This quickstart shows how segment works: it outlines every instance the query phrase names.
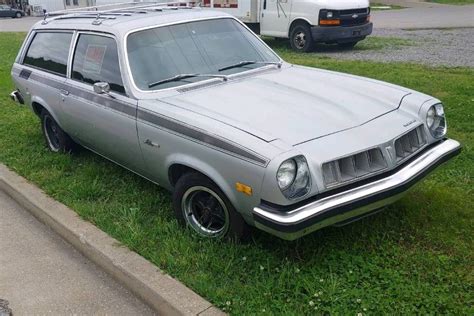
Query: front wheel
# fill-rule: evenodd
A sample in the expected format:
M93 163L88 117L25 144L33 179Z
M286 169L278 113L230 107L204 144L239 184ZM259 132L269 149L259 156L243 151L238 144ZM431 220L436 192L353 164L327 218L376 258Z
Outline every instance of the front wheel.
M198 173L187 173L180 178L176 184L173 196L173 206L176 217L179 223L189 227L202 237L213 238L229 238L239 240L246 239L249 235L249 228L243 218L234 208L228 199L218 186L208 178Z
M295 51L302 52L309 52L313 50L315 44L312 35L310 26L305 24L298 24L292 28L290 32L290 40L291 46Z

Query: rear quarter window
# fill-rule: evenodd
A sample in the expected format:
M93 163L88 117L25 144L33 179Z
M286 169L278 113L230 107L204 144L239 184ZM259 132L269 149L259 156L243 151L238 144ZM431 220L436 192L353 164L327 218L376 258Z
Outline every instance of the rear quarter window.
M66 76L67 70L67 64L70 45L72 37L72 33L56 32L41 32L36 34L28 48L27 52L23 61L23 64L28 65L56 74L63 76Z

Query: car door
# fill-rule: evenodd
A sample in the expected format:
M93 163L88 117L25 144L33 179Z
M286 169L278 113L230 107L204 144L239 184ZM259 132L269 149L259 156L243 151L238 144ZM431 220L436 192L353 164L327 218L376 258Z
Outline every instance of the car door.
M4 17L8 16L9 7L8 9L6 6L0 5L0 17Z
M292 0L262 0L261 3L262 6L261 11L260 21L261 25L260 33L263 35L282 37L288 37L288 28L290 17Z
M128 97L123 84L121 73L116 40L110 35L85 32L79 32L76 36L75 47L70 66L70 73L67 82L67 90L62 93L62 106L68 128L68 132L84 146L134 171L142 173L144 164L137 137L136 119L137 101ZM93 85L98 82L107 83L110 87L110 92L101 94L94 92Z

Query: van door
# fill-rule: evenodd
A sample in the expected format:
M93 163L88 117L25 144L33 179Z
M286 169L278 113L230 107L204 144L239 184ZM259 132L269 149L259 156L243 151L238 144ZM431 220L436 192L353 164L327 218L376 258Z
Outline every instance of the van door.
M116 41L114 37L103 34L79 33L75 47L72 63L70 79L67 80L67 91L61 92L63 112L69 132L73 138L77 139L86 147L138 173L142 173L144 168L143 160L138 140L136 125L136 119L137 101L130 98L126 95L121 75ZM94 92L93 85L98 82L104 82L109 84L111 92L100 94Z
M290 18L292 0L262 0L261 3L260 30L261 35L265 35L279 37L288 37L288 30Z

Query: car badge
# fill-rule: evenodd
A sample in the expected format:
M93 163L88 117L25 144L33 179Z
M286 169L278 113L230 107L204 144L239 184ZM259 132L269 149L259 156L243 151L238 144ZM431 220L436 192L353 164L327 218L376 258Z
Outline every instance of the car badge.
M355 15L351 15L353 16L351 17L355 19L359 17L359 15L358 14L353 14Z

